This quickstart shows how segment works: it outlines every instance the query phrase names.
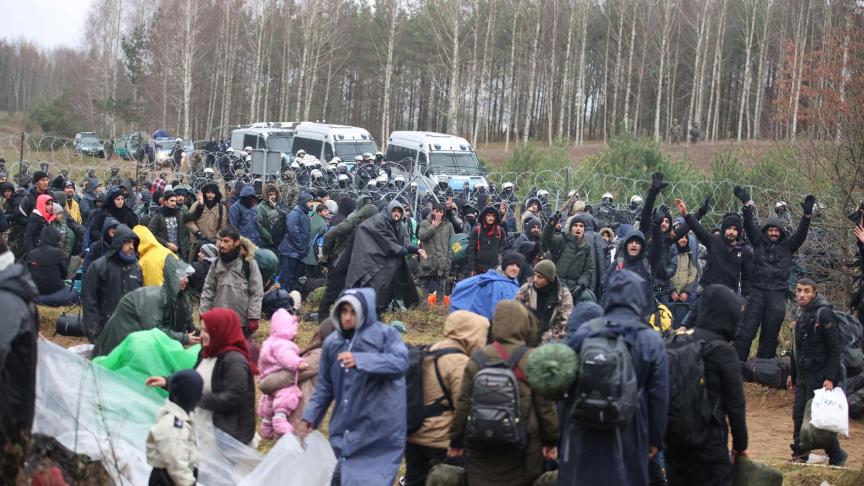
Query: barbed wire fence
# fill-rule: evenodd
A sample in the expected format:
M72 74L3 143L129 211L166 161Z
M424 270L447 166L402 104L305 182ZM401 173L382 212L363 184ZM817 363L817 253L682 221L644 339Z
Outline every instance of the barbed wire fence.
M0 134L0 156L6 161L0 168L13 182L19 182L22 175L32 175L35 170L42 170L54 176L61 174L79 184L89 173L101 181L134 179L139 182L151 181L158 175L165 175L169 181L179 181L195 190L209 182L215 182L228 191L235 180L251 182L243 167L229 167L226 175L218 163L226 154L219 152L207 153L204 148L205 141L183 141L184 155L180 164L176 167L167 152L171 147L154 147L154 153L150 154L130 144L130 137L115 138L111 152L89 153L76 147L73 139L29 133ZM514 184L519 199L524 202L530 192L547 190L550 207L559 209L568 201L570 192L575 190L581 200L596 207L604 193L611 192L617 205L623 209L634 194L644 198L650 183L650 174L645 174L645 178L632 178L571 167L527 172L491 172L486 175L487 181L499 189L506 181ZM817 193L818 206L807 241L799 252L796 274L816 277L818 281L829 284L833 292L840 294L848 290L855 272L852 262L857 255L851 228L839 197ZM666 204L676 216L673 199L683 199L694 212L706 198L711 198L711 206L703 221L706 227L714 227L727 212L740 212L740 202L733 196L733 188L739 183L730 179L714 180L707 178L696 181L670 181L658 199L657 205ZM807 188L789 185L779 181L775 187L745 186L756 205L756 219L764 220L771 216L776 202L784 201L792 217L792 227L797 226L801 213L800 203L807 194ZM140 139L152 144L152 140L144 136ZM208 167L215 169L208 174L203 170Z

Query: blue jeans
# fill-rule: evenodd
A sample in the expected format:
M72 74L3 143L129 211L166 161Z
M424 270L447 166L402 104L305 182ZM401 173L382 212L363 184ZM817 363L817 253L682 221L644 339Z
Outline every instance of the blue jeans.
M279 280L281 288L290 291L294 290L298 280L304 273L305 269L305 265L301 259L280 255L280 273Z
M41 295L35 298L35 302L38 304L53 307L57 307L76 304L80 304L81 300L79 294L73 289L69 287L64 287L63 289L47 295Z

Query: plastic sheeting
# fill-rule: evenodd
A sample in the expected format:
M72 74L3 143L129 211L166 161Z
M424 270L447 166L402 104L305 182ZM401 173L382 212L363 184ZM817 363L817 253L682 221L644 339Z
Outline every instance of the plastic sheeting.
M326 438L319 432L315 431L306 438L303 444L293 435L286 435L281 438L257 468L241 482L239 486L255 486L269 484L278 484L282 486L325 486L330 484L337 460Z
M146 437L164 400L153 390L148 389L144 384L116 374L90 362L59 346L40 339L38 353L36 416L34 422L33 431L55 437L68 449L102 461L117 485L134 485L147 484L151 468L146 463ZM262 462L262 456L256 451L238 442L220 431L198 426L199 458L199 484L203 486L231 486L241 483ZM283 484L285 476L269 476L259 472L256 477L263 477L261 484ZM270 461L286 460L272 453L266 458Z

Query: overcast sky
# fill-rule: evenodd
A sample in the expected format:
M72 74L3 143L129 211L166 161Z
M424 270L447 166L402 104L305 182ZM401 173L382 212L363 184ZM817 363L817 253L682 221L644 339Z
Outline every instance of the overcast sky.
M92 0L0 0L0 9L2 20L2 27L0 27L0 38L7 40L16 40L24 38L46 48L61 46L77 47L83 35L85 18Z

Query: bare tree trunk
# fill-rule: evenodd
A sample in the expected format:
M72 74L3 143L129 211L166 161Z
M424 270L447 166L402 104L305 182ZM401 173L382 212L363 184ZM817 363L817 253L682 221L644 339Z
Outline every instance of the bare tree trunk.
M611 121L612 125L611 129L613 134L618 134L617 121L618 95L620 91L622 54L624 21L626 4L626 0L620 0L618 11L618 25L616 39L616 55L615 59L613 83Z
M628 48L627 74L626 77L626 87L624 101L624 111L623 115L624 129L624 133L628 135L630 126L629 120L630 114L629 110L630 106L632 79L633 55L635 48L635 39L637 19L636 13L634 8L634 13L632 17L630 36Z
M657 97L655 106L654 127L654 138L655 142L660 142L660 118L662 106L663 84L663 80L667 53L671 28L677 6L675 0L662 0L660 7L661 21L660 62L658 72Z
M611 26L612 20L608 9L612 8L607 4L607 10L606 14L607 18L607 29L605 41L603 64L603 80L601 96L603 99L603 140L608 141L608 122L607 118L608 114L608 72L609 68L608 64L609 44L611 36Z
M471 140L472 145L476 147L480 123L480 114L478 110L480 90L484 83L486 84L486 94L487 102L482 114L487 120L487 128L488 126L488 120L492 115L490 105L492 97L492 84L489 80L490 76L491 57L488 51L490 40L494 32L495 22L497 10L496 5L496 0L490 0L488 7L488 19L486 31L484 36L483 51L483 60L479 79L475 82L474 107L474 122ZM488 144L488 128L486 134L486 140Z
M508 119L505 131L505 140L504 151L507 152L509 148L511 126L516 113L512 112L516 96L515 85L516 42L518 36L517 27L518 19L522 4L521 0L513 0L514 8L514 13L511 31L511 40L509 76L511 86L505 104L507 108L511 110L508 115Z
M183 58L182 62L183 66L183 138L188 141L191 137L190 126L190 114L192 87L192 74L195 50L195 29L197 22L197 15L198 9L193 6L190 1L185 4L185 12Z
M703 58L708 56L705 48L706 42L705 35L710 1L705 0L702 15L697 17L698 30L695 57L693 68L693 76L691 90L691 95L687 115L687 125L688 129L693 126L693 122L698 123L701 116L702 91L704 67L705 62ZM685 137L688 141L690 137Z
M572 42L576 9L575 5L570 2L570 12L567 37L564 60L564 67L563 78L560 91L561 95L561 101L559 105L558 117L557 138L561 140L564 136L565 124L565 112L568 114L566 122L567 136L569 140L570 134L569 130L570 126L569 108L571 105L571 95L572 89L571 85L572 59Z
M527 143L529 136L532 117L532 107L534 99L535 76L537 65L537 59L539 52L540 30L541 22L539 16L542 14L541 9L538 5L538 18L536 22L534 37L532 42L531 59L531 65L528 76L529 80L528 88L527 92L529 97L526 104L526 110L523 137L523 143Z
M651 12L650 7L651 3L649 3L649 12L645 15L646 23L643 29L643 37L642 48L640 57L639 76L639 80L637 84L637 90L636 99L634 110L633 136L638 138L641 122L641 104L643 88L643 81L645 77L645 69L648 39L648 31L647 26L651 20Z
M791 104L792 112L789 129L789 139L794 142L797 136L797 122L800 103L803 69L805 61L804 54L806 50L807 40L807 33L809 25L810 14L809 9L809 1L802 4L801 11L798 17L795 40L796 38L795 61L793 68L794 72Z
M576 132L576 145L582 145L584 134L584 126L586 107L585 98L585 74L586 52L588 25L588 8L584 6L580 9L581 14L580 21L580 33L581 43L579 59L578 78L576 92L577 123ZM581 6L583 0L579 0Z
M772 5L774 0L764 0L764 14L762 33L760 40L758 43L760 52L759 56L757 78L757 85L753 119L753 128L750 134L750 138L761 137L761 132L760 128L762 115L763 94L765 86L765 82L766 72L765 65L767 61L768 43L768 29L770 21L770 14Z
M738 113L737 132L737 141L742 142L743 121L746 102L749 98L751 78L751 56L757 13L757 4L760 0L743 0L745 15L746 31L744 76Z
M552 5L553 23L551 49L551 57L548 65L547 74L547 81L545 85L545 89L542 91L545 98L545 102L547 122L547 136L550 147L553 142L553 132L554 110L552 105L553 95L555 92L555 82L557 67L557 49L558 7L558 0L553 0Z
M384 85L382 117L380 136L380 140L385 140L389 133L389 126L392 78L393 76L393 65L395 41L398 15L398 4L396 0L390 0L388 7L391 15L388 37L387 53L384 77ZM328 71L328 82L330 75Z

